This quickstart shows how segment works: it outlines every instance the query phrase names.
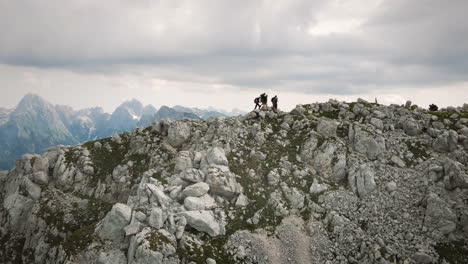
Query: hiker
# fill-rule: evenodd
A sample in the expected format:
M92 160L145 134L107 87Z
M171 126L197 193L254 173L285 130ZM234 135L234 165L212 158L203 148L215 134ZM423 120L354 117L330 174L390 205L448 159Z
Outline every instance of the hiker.
M274 113L275 111L276 113L278 108L277 107L278 99L276 94L271 100L273 107L272 111L273 109Z
M263 93L262 95L261 93L260 100L261 98L262 108L263 108L267 107L268 97L269 96L265 93Z
M260 110L261 107L259 103L260 101L260 97L256 97L254 100L255 106L254 110L257 109L257 106Z

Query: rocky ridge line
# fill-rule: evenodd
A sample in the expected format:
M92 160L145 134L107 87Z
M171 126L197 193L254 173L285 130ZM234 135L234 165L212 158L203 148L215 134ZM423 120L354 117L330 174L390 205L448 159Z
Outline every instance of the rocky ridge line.
M0 172L0 261L5 263L310 263L460 263L467 258L468 214L468 127L468 106L444 109L438 112L429 112L411 104L386 106L370 104L362 100L355 103L330 102L298 106L289 113L261 111L258 119L254 113L238 117L172 121L164 120L145 128L72 147L56 146L43 155L24 155L10 172Z

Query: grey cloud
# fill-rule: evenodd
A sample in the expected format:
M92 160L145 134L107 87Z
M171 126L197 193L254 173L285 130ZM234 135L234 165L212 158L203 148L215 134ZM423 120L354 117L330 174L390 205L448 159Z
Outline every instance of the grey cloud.
M461 0L446 2L435 0L417 1L385 0L367 20L358 34L341 33L318 36L307 34L308 28L319 22L320 12L331 2L306 0L260 1L232 1L206 0L202 1L164 0L110 1L65 1L54 0L42 1L0 1L0 27L2 31L0 45L0 63L48 68L60 68L89 73L120 74L125 71L177 81L231 85L238 89L264 88L273 87L277 89L311 93L353 94L366 92L367 87L390 89L394 86L431 87L443 84L468 81L468 27L464 21L464 10L468 10L468 2Z

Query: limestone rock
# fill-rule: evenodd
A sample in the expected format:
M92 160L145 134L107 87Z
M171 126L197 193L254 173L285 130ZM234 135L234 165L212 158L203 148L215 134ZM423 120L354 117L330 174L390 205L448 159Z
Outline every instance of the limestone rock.
M310 188L309 192L314 195L314 194L318 194L323 192L329 189L329 186L325 184L320 184L318 183L316 178L314 178L313 182Z
M97 260L97 264L127 264L127 259L125 255L122 251L117 249L117 250L108 251L104 252L100 252L99 256Z
M175 173L177 173L185 171L189 169L193 168L192 161L190 155L191 154L187 151L180 151L175 163Z
M184 206L187 211L210 210L213 209L217 206L215 201L212 197L207 194L206 194L199 197L188 197L184 199Z
M172 202L173 204L173 200L169 197L158 187L152 184L147 184L145 185L147 194L150 198L150 201L158 204L164 207L168 207Z
M191 168L193 169L187 169L181 173L180 174L180 178L187 181L195 183L205 181L205 175L203 171L197 169Z
M148 220L148 224L152 227L158 229L162 228L167 218L167 214L165 214L161 208L152 208Z
M225 154L224 150L218 147L214 147L214 148L209 149L206 155L206 160L208 165L215 165L224 166L228 166L228 161Z
M324 118L321 118L318 123L317 126L317 132L324 137L327 138L336 136L336 132L338 125L338 124L336 121Z
M446 189L451 190L455 189L456 188L468 188L468 175L461 168L461 164L457 162L447 158L444 163L444 181Z
M407 134L411 136L416 136L420 134L422 129L418 122L415 121L410 119L407 119L403 121L402 125L405 132Z
M177 122L172 122L169 126L168 130L168 134L167 138L168 142L171 146L176 148L179 147L189 139L190 135L190 128L187 123L175 121Z
M432 145L435 151L440 152L450 152L456 150L458 141L458 135L455 131L451 130L447 131L446 131L435 139Z
M203 182L198 182L200 183L193 184L186 187L182 192L182 196L185 197L199 197L205 194L209 191L210 188L208 184Z
M386 184L386 190L389 192L393 192L397 190L397 184L393 181L392 181Z
M401 168L402 168L406 167L406 164L402 159L397 156L392 156L391 161Z
M48 176L44 171L38 171L33 174L33 182L39 185L47 185L49 181L49 177Z
M118 203L113 206L111 210L102 221L101 226L98 232L99 237L102 239L109 240L118 243L122 242L125 236L124 228L130 223L132 213L131 208L124 204Z
M354 193L355 193L362 198L368 195L375 190L376 184L374 178L374 172L369 164L363 164L357 167L356 167L349 172L348 179L349 184Z
M243 188L236 180L236 175L229 171L223 171L222 169L214 167L209 169L206 176L206 182L210 187L210 193L222 196L230 199L234 198L237 194L241 193Z
M444 236L449 234L456 230L456 222L457 216L443 200L439 198L437 194L433 193L429 193L427 197L427 205L424 220L424 224L428 231L428 235L435 239L439 239Z
M183 216L187 219L187 224L193 228L201 232L205 232L211 236L214 237L221 235L224 235L224 228L221 223L216 220L213 211L199 210L201 211L189 211L178 213Z
M420 252L418 252L414 254L413 259L417 264L431 264L432 262L432 257L430 255Z

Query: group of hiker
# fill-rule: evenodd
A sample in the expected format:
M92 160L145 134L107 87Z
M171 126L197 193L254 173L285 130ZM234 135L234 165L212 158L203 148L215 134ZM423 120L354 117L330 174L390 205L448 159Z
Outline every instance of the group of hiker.
M262 93L260 96L255 98L254 100L255 106L254 110L259 109L264 109L268 107L268 96L266 93ZM271 100L273 106L272 109L275 112L277 112L278 108L278 97L275 95ZM261 102L261 106L260 104Z

